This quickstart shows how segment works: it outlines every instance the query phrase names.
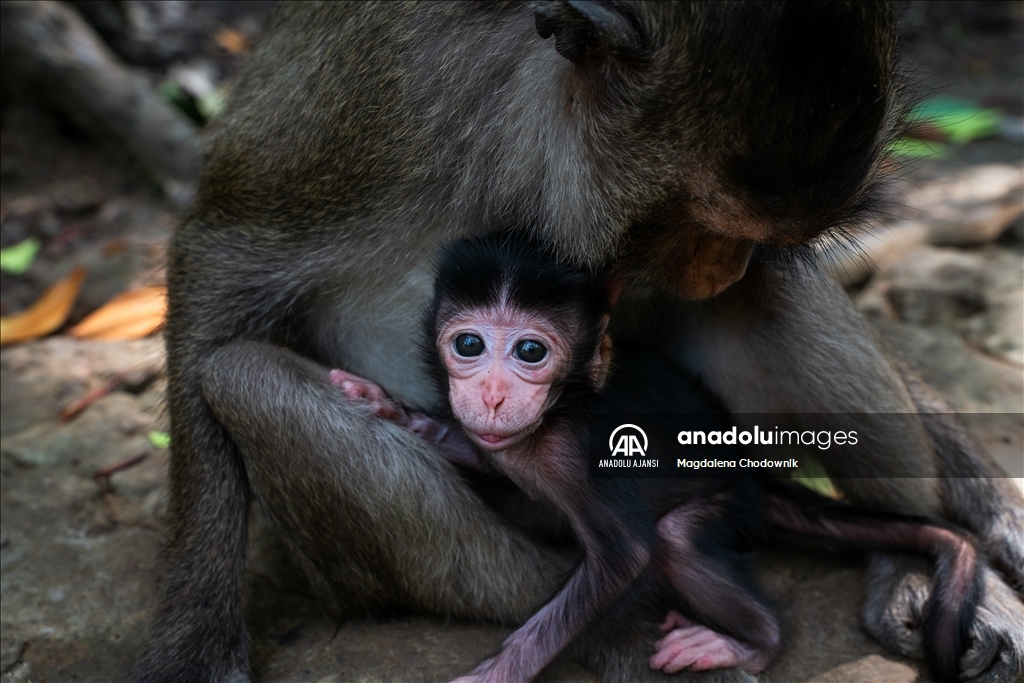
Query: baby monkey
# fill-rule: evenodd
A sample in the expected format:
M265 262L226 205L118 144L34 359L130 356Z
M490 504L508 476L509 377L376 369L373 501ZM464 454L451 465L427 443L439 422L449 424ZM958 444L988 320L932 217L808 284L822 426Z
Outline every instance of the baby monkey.
M979 589L976 550L960 533L938 522L856 509L777 481L748 478L596 478L589 475L586 435L596 419L651 412L660 405L680 414L700 414L710 431L729 428L729 416L696 380L656 355L636 348L618 348L609 373L611 345L607 338L608 310L617 288L608 277L565 265L524 237L505 233L451 243L440 252L433 303L426 319L427 364L447 399L447 413L437 418L407 411L391 402L380 387L338 369L330 377L351 398L369 401L375 412L438 444L451 460L476 470L497 470L520 491L519 509L555 510L558 514L534 513L531 531L558 536L557 526L564 525L582 553L578 565L554 596L503 643L499 651L459 681L528 681L534 677L591 622L629 592L652 593L657 582L670 589L681 612L671 610L661 628L669 633L656 644L650 666L669 672L734 667L757 673L777 654L779 622L754 584L747 548L765 524L806 537L870 548L909 549L930 553L939 560L925 634L929 663L938 680L955 681ZM647 453L671 453L672 444L659 443L653 436Z

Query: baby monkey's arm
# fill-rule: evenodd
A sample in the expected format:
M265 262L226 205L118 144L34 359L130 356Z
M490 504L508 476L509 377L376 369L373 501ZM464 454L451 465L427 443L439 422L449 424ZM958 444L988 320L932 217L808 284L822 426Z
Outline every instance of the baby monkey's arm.
M421 438L437 446L449 461L474 470L483 471L489 469L483 459L458 427L419 412L407 410L392 400L380 386L368 380L339 369L331 369L330 374L330 382L341 389L350 400L367 402L375 414L382 418L408 429Z

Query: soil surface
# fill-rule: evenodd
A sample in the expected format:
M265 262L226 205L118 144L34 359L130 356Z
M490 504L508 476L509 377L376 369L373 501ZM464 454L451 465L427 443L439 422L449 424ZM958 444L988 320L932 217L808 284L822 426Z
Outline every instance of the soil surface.
M81 341L59 335L5 348L0 353L0 554L0 670L4 681L124 681L147 638L167 509L167 450L154 446L148 433L167 431L162 337L126 342ZM831 253L824 267L840 278L885 345L964 414L973 433L1020 484L1024 477L1024 51L1021 3L986 10L988 3L911 3L906 19L907 59L922 75L922 87L998 109L1006 115L1000 135L951 148L941 157L913 161L893 181L893 203L883 223L866 227L860 253ZM22 309L75 266L86 266L90 273L69 325L130 286L161 283L167 245L181 214L118 145L86 137L61 116L29 98L4 101L0 165L0 247L36 235L45 245L36 263L23 275L0 274L0 308L5 316ZM254 519L246 590L255 677L260 681L436 681L462 674L495 648L508 629L415 615L335 622L325 617L264 521ZM769 681L927 681L920 664L890 654L860 628L862 556L775 546L760 555L761 581L782 614L786 646L763 678ZM149 21L180 21L162 46L140 29L121 51L157 83L182 63L222 80L232 69L208 48L210 33L226 22L250 37L258 31L261 4L204 21L187 22L194 3L178 3L183 15ZM595 681L593 673L561 659L542 675L545 681ZM116 387L69 422L58 419L63 408L111 382ZM93 476L106 468L130 464L108 476Z

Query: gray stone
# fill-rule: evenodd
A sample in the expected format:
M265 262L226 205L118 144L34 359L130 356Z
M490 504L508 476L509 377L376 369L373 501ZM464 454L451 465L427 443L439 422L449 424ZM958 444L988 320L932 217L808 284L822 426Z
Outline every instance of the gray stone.
M981 164L968 167L958 172L923 185L906 193L902 199L905 204L920 211L921 217L929 226L928 242L936 245L963 246L983 244L996 239L1024 210L1024 168L1016 164Z
M873 223L838 240L825 238L818 246L819 260L824 270L846 287L864 283L876 271L886 271L908 250L925 243L940 246L974 246L992 242L1007 232L1019 231L1024 210L1024 168L1013 164L988 164L968 167L950 175L918 180L917 186L897 197L903 216L880 223Z
M39 679L32 672L31 666L27 663L23 662L19 662L13 666L10 670L4 672L3 677L4 683L38 683Z
M986 273L984 259L974 254L968 254L953 250L924 246L920 246L909 251L890 266L882 276L887 283L886 295L900 321L918 324L927 324L960 320L984 311L987 303L985 292Z
M967 346L961 336L948 329L940 327L919 327L896 321L873 319L872 323L886 346L897 357L905 362L959 411L971 412L1018 413L1024 411L1024 374L1019 367L993 359Z
M124 680L145 637L161 534L146 528L113 521L96 482L58 468L4 469L1 503L3 536L10 541L1 551L0 614L5 636L27 643L20 657L34 673L48 680Z
M825 241L819 247L818 251L821 268L846 288L866 282L874 273L885 270L906 251L927 241L929 229L924 222L913 220L903 220L884 225L874 224L856 233L847 241Z
M968 346L1018 368L1024 367L1024 261L1020 248L991 245L971 251L920 245L907 250L879 273L857 297L857 306L869 319L899 321L922 327L941 327L960 336Z
M5 437L2 443L2 452L23 466L48 466L66 464L87 475L145 453L153 449L146 436L145 431L163 425L158 418L139 410L136 397L120 392L116 392L100 399L68 423L46 422L36 425L16 434Z
M821 550L813 552L784 545L764 555L762 580L766 593L780 608L783 633L782 652L764 675L765 681L812 681L822 683L885 681L889 683L909 683L928 679L920 663L891 655L860 627L862 562Z
M3 625L4 634L0 636L0 673L6 672L14 666L19 660L25 644L22 640L5 635L10 625Z
M41 423L56 420L62 410L115 377L122 375L135 382L138 388L160 377L164 367L164 353L162 336L124 342L83 341L61 336L56 336L0 350L0 431L5 437ZM154 403L152 412L157 413L160 407Z

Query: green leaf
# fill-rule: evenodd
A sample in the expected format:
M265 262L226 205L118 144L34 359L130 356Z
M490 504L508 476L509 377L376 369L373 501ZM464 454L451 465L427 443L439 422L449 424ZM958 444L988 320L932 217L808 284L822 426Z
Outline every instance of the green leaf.
M196 106L199 112L203 117L207 121L214 118L222 112L225 106L225 100L219 91L212 91L196 100Z
M41 246L40 240L33 238L29 238L17 244L0 250L0 269L18 276L27 271L34 261Z
M151 444L156 448L164 449L169 447L170 443L170 436L167 432L153 431L148 432L148 438Z
M968 101L951 98L937 98L920 103L911 112L910 117L911 121L927 121L944 134L952 144L963 144L970 141L996 135L1003 117L998 110L980 108Z
M173 79L168 79L160 86L159 91L164 99L176 107L196 123L201 125L205 119L198 109L198 102Z
M180 104L184 100L188 99L188 96L180 85L174 80L169 78L162 83L159 88L159 92L166 101L176 104Z
M822 495L836 499L841 499L842 495L828 476L824 466L818 461L805 455L801 460L802 468L792 471L791 478L800 484Z
M947 150L948 146L942 143L930 141L925 141L912 138L900 138L889 145L887 151L890 155L907 157L912 158L942 158L944 154Z

